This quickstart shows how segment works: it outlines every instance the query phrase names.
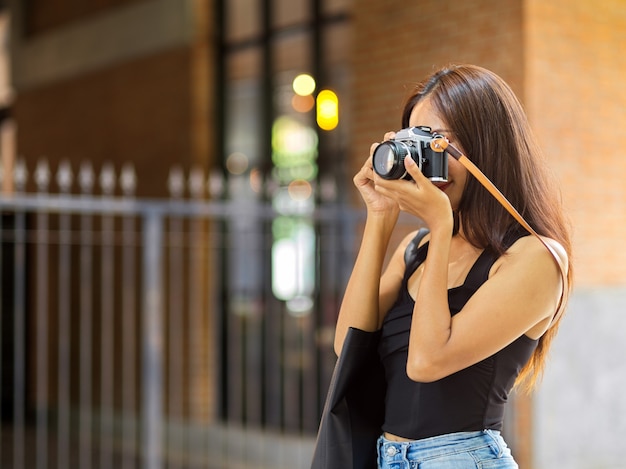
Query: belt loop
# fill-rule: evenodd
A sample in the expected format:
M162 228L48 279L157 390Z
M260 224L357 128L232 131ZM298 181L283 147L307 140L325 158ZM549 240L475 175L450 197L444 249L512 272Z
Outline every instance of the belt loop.
M500 458L504 455L504 448L502 444L502 440L499 432L489 429L485 429L484 432L491 442L494 450L497 453L497 457Z

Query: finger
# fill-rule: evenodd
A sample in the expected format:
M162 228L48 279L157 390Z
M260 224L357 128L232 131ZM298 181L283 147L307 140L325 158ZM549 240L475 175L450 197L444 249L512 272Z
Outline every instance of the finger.
M404 160L404 164L407 171L413 178L418 185L423 182L427 180L421 171L417 164L410 155L407 155Z
M376 192L381 195L387 198L389 198L395 200L395 197L397 197L397 193L392 190L391 190L383 184L380 184L374 183L374 187Z
M373 183L371 175L371 169L364 167L353 177L353 183L358 187L365 186Z
M375 150L379 145L379 144L380 143L376 142L372 144L371 143L370 150L370 157L372 156ZM370 159L371 161L371 158Z
M395 138L396 133L394 132L387 132L386 134L385 132L384 139L385 141L390 140Z

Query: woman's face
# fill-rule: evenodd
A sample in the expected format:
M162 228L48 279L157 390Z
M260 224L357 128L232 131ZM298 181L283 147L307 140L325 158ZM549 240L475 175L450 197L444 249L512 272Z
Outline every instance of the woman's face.
M409 126L428 126L435 132L446 136L460 151L464 151L459 145L454 142L454 136L450 130L431 104L430 99L426 98L416 104L411 113L409 121ZM453 157L448 154L448 161L449 171L447 183L434 183L449 197L453 211L459 206L468 175L468 170Z

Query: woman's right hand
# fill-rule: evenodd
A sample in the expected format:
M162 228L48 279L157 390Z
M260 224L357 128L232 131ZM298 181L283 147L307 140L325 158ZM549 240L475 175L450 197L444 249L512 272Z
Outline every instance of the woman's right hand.
M372 156L375 149L379 143L373 143L370 148L370 154L364 165L354 177L353 182L355 186L359 191L367 207L369 213L377 214L378 213L397 216L399 209L398 203L392 199L381 194L376 190L374 180L374 174ZM385 134L384 141L392 139L395 135L394 131Z

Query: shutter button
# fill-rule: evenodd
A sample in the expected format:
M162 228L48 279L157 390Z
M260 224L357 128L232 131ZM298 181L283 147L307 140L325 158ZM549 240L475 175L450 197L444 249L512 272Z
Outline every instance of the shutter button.
M386 449L386 453L388 457L392 457L396 455L399 451L395 446L390 446Z

